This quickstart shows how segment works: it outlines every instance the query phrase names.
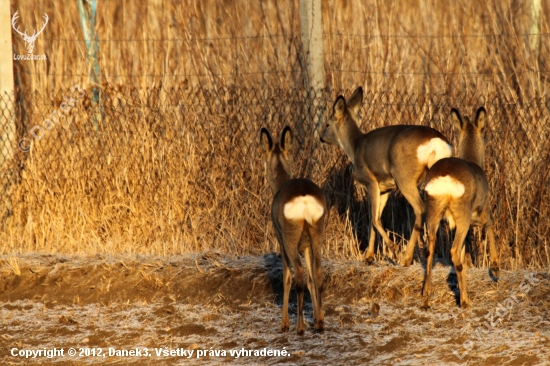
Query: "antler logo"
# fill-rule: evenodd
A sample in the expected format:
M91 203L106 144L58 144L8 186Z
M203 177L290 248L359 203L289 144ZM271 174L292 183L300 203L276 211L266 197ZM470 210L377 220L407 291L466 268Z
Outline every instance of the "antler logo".
M32 53L34 48L35 42L37 38L47 25L49 19L46 12L44 16L45 21L42 27L37 33L36 29L32 35L32 36L27 35L27 30L24 32L19 31L19 26L16 27L16 22L19 17L17 10L12 19L12 27L17 33L21 35L25 43L25 47L29 55Z

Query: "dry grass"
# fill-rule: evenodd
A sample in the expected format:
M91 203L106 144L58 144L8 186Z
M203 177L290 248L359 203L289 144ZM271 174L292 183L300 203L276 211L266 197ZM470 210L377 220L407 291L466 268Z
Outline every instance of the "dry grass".
M6 259L7 264L10 269L16 276L20 276L21 275L21 271L19 266L19 262L17 258L18 257L12 256Z
M531 13L533 1L491 1L483 3L471 2L443 2L435 0L416 1L325 2L325 41L330 83L338 88L356 84L358 80L369 89L424 94L446 94L453 98L471 94L485 94L498 93L512 100L526 100L548 94L548 77L550 73L550 42L548 22L549 4L544 1L541 19L538 24L543 37L530 36L534 22ZM532 49L530 41L540 40Z
M483 94L499 93L512 100L529 99L547 94L550 69L549 3L543 1L539 22L532 19L532 0L491 1L480 4L475 2L407 1L387 1L373 0L357 2L340 1L323 1L323 21L327 84L336 89L351 88L358 84L366 86L368 90L414 93L449 94L452 98L470 93ZM96 29L100 50L99 61L103 82L143 88L151 87L200 86L209 88L229 85L294 87L303 83L303 61L301 54L298 3L290 0L253 2L246 1L218 2L217 6L193 1L155 0L140 2L121 0L99 2ZM38 39L35 54L48 54L49 62L16 62L16 76L24 89L49 90L67 87L76 83L87 85L89 70L76 2L12 0L12 9L20 9L20 23L30 29L41 22L44 11L50 16L50 22ZM15 37L16 49L23 50L22 37ZM528 35L539 31L543 36Z
M265 179L258 142L260 128L265 125L278 132L288 123L296 132L294 173L317 181L328 194L331 205L325 252L333 258L359 259L368 240L369 207L364 192L355 185L348 158L337 148L323 145L314 137L318 131L313 121L316 111L309 105L330 106L335 96L322 92L311 96L295 90L230 88L211 91L192 89L173 91L106 88L101 93L104 120L95 122L95 110L86 96L64 121L45 133L41 140L34 140L32 151L18 154L19 180L10 186L12 210L2 234L3 252L44 251L54 253L131 253L165 255L217 250L238 255L259 254L277 250L269 217L270 194ZM504 104L496 97L486 104L490 117L487 173L490 178L493 218L504 268L542 267L548 263L546 236L550 229L546 166L550 149L544 131L521 129L533 123L518 105ZM380 126L388 119L408 118L439 129L447 136L454 136L447 115L449 100L418 100L414 103L386 102L387 95L378 94L374 102L365 104L361 112L363 125ZM414 223L412 210L400 194L394 194L382 219L396 240L403 245ZM58 105L65 90L53 98L36 96L27 107L29 121L38 121ZM487 247L477 244L470 250L477 266L487 266ZM450 244L448 230L444 224L440 234L439 256L447 259ZM543 116L547 124L550 120L544 105L533 104L531 115ZM528 162L514 158L520 149L531 152ZM520 123L506 123L503 114ZM525 137L519 141L510 136L521 134Z
M294 85L301 72L298 53L298 26L297 5L294 1L260 2L251 3L244 0L220 3L216 7L209 3L190 1L173 1L153 0L145 2L124 1L98 1L97 32L100 47L99 63L103 82L141 87L212 86L239 84ZM21 86L38 90L63 88L77 83L87 85L89 73L86 47L83 39L76 2L46 1L39 4L24 0L13 2L12 9L21 9L20 24L41 24L44 11L50 16L50 22L37 43L35 54L46 53L50 62L16 64L16 75ZM22 39L16 37L16 49L23 49Z
M296 2L230 2L216 7L194 2L156 1L108 1L98 3L97 32L100 46L101 100L104 116L103 122L90 103L89 68L75 3L12 1L12 9L20 9L20 23L31 29L46 11L51 20L36 44L35 54L47 53L49 62L16 62L16 81L23 91L38 90L39 94L20 97L17 105L18 137L28 136L27 130L58 108L69 87L77 83L87 88L88 96L61 126L56 126L26 154L19 154L2 178L10 177L4 200L1 253L36 251L71 253L131 253L169 255L214 249L235 254L259 254L277 250L268 216L270 198L257 145L259 129L265 125L278 132L287 123L297 130L298 140L295 174L314 178L330 195L332 206L325 253L336 258L361 259L360 249L367 240L368 206L363 192L355 187L347 158L337 149L320 145L315 134L338 91L364 85L367 93L361 119L364 131L398 122L429 125L454 138L447 116L451 106L468 115L483 103L490 114L486 171L490 178L493 214L504 268L544 267L550 262L547 239L550 234L548 177L550 116L547 108L550 37L543 35L537 50L529 49L531 24L527 0L477 4L429 2L324 2L324 35L328 91L313 96L305 94ZM383 219L400 244L409 236L413 213L399 193L391 199ZM481 267L487 264L486 247L473 247L474 262ZM543 4L540 33L548 33L548 3ZM444 225L440 257L447 257L449 241ZM20 37L14 37L16 50L23 50Z

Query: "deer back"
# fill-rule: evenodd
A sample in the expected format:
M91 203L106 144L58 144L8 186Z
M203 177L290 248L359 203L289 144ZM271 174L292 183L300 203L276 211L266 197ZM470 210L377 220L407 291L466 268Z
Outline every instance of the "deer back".
M429 196L448 197L457 202L464 202L464 213L472 212L475 222L484 209L489 189L487 178L483 170L485 151L485 142L483 136L483 131L486 124L486 112L482 106L477 112L473 123L466 117L462 117L456 108L451 110L451 118L458 131L458 157L443 159L439 161L430 169L426 178L427 183L425 189Z
M304 221L311 225L313 225L321 219L325 214L327 210L326 199L324 193L315 183L308 179L304 178L292 179L291 166L291 158L290 149L292 141L292 134L288 126L282 131L280 143L274 143L268 130L263 128L261 132L262 144L266 153L265 165L267 178L272 190L274 197L272 205L272 217L275 224L280 226L282 222L299 222Z

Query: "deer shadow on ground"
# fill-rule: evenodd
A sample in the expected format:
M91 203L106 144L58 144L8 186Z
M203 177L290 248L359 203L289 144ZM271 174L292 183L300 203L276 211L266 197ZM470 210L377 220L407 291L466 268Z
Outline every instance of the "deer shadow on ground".
M283 266L280 253L271 252L263 255L264 264L274 295L274 304L282 310L283 304L284 289L283 276ZM304 291L304 322L309 325L310 328L313 329L313 306L307 285ZM297 294L294 287L294 281L293 279L289 299L289 315L291 326L296 324L296 319L298 311L297 298ZM305 268L305 262L303 257L301 257L302 263Z
M439 225L438 231L436 235L436 242L433 263L433 268L440 264L450 268L446 280L449 290L454 294L456 305L460 308L460 290L458 284L458 280L455 268L451 258L450 252L455 234L455 230L450 228L447 222L442 220ZM465 269L479 267L480 263L487 254L483 253L483 249L488 250L480 245L484 243L471 227L465 239ZM425 274L426 268L425 251L422 250L422 259L420 262ZM497 280L489 269L488 272L489 277L495 282L499 281ZM423 283L422 292L424 286Z
M329 171L327 178L322 187L327 197L330 210L335 207L340 220L349 219L353 234L358 240L360 253L365 253L368 247L370 236L370 228L371 218L370 205L366 189L355 183L354 168L351 163L347 162L342 164L336 164ZM390 231L389 236L402 247L406 244L411 234L414 223L414 214L412 207L398 190L390 194L387 204L382 213L381 219L383 227ZM384 253L384 244L380 235L375 231L376 238L375 243L375 255L379 258L383 257L380 253ZM391 263L398 264L388 256L384 257ZM415 259L419 260L419 253L415 250ZM331 217L330 220L336 220L339 218Z

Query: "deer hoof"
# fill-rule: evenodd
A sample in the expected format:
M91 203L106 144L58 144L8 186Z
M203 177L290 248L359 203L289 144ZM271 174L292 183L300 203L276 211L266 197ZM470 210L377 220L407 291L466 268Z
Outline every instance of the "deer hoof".
M317 323L315 327L315 330L319 333L323 333L324 331L324 321L322 320L319 321L315 323Z
M375 318L379 315L380 307L378 303L374 302L373 302L371 306L371 315L374 319Z
M365 262L368 264L366 265L370 265L373 264L374 260L374 259L373 255L372 257L367 257L365 260Z
M498 282L499 276L499 267L497 263L495 262L493 262L491 266L490 272L490 276L491 274Z
M424 304L421 306L421 310L426 311L431 310L431 309L430 305L426 304Z
M288 332L289 328L289 326L282 326L281 328L281 332Z

